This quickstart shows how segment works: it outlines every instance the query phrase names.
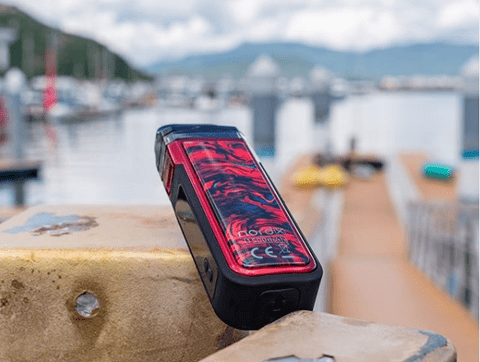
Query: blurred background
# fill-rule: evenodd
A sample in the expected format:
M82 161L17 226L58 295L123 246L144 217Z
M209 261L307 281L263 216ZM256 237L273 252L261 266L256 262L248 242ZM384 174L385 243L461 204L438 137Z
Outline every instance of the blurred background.
M2 157L41 160L40 179L25 184L26 205L69 203L122 204L166 203L154 166L152 143L156 127L169 122L204 122L236 125L262 156L272 156L268 166L275 179L300 152L330 152L342 154L349 150L354 138L356 150L384 155L408 151L422 151L443 162L458 168L463 150L478 147L478 137L463 145L463 101L465 97L465 78L478 70L478 1L443 2L347 1L320 2L272 1L163 1L156 5L148 1L48 1L44 3L17 0L4 3L0 9L0 63L3 93L20 93L19 109L4 114L1 126L4 134L0 150ZM0 184L0 199L5 204L16 203L8 185ZM23 119L21 127L13 128L13 112Z
M325 265L334 265L331 270L348 270L335 262L348 247L348 204L358 208L353 218L370 210L379 212L366 222L374 232L367 238L384 246L366 246L378 251L389 242L375 236L389 233L380 216L390 213L400 232L398 252L406 256L414 267L466 313L465 331L476 329L476 342L463 335L451 337L478 358L478 107L479 3L475 0L368 0L298 1L246 0L216 1L184 0L152 2L148 0L50 0L43 2L12 0L0 4L0 196L1 214L4 219L28 206L56 204L165 205L169 203L155 167L153 147L156 128L169 123L209 123L237 126L256 150L274 180L299 218L307 207L313 207L319 216L309 213L304 221L313 245ZM317 309L389 323L415 325L416 315L393 320L344 308L339 294L333 302L333 290L341 288L334 283L323 287ZM391 208L369 203L384 198ZM363 248L357 238L353 248ZM326 268L329 279L335 274ZM428 321L418 326L429 328Z

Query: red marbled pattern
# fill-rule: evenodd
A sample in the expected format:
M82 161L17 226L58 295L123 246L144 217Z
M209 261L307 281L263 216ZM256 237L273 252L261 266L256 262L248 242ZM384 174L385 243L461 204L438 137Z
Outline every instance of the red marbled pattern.
M305 265L310 262L309 254L302 240L295 230L288 216L275 197L269 184L243 140L208 140L184 141L183 146L198 177L213 209L226 236L227 242L238 264L246 268L278 265L283 266L293 265L298 266Z

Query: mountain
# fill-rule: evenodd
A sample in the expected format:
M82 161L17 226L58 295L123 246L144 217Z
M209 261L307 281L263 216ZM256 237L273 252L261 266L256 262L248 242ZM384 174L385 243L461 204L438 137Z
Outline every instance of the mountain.
M0 5L0 28L14 29L17 34L17 40L10 44L10 66L22 69L27 77L31 77L45 74L45 53L56 37L57 51L57 75L65 75L88 79L106 76L110 78L118 78L130 81L138 79L151 79L151 77L129 65L125 59L111 52L104 46L93 40L65 33L41 23L14 7L4 5Z
M194 55L175 61L169 61L159 62L146 67L147 72L161 74L186 74L195 75L202 74L214 77L228 73L237 78L244 76L250 64L260 55L267 54L279 64L282 74L290 77L298 75L307 76L313 67L320 65L332 71L337 75L351 79L378 79L387 75L399 76L420 74L425 75L458 75L462 67L470 58L479 54L479 45L466 45L443 43L431 43L393 46L371 50L365 52L339 51L322 47L315 47L299 43L245 43L232 50L221 53L214 53Z

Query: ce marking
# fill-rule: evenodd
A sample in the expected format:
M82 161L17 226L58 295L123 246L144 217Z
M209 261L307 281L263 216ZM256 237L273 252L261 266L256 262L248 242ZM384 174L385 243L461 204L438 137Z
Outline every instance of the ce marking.
M268 246L265 250L265 252L268 256L277 258L277 256L271 253L273 252L271 252L272 248L271 245L269 248Z
M270 257L278 258L277 257L276 255L272 253L272 247L270 246L265 249L265 253ZM251 254L254 258L259 259L263 259L263 257L256 254L256 251L260 248L256 247L251 250Z
M251 250L251 254L254 258L259 259L263 259L263 257L261 256L259 256L255 254L256 250L260 249L257 247L256 247Z

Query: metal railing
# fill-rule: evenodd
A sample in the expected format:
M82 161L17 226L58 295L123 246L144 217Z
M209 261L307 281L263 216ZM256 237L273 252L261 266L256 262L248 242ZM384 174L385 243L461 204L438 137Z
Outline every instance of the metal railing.
M445 290L455 299L464 305L474 317L478 319L479 287L479 204L416 201L408 204L407 213L408 251L411 262L422 271L436 284Z

